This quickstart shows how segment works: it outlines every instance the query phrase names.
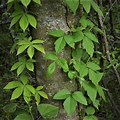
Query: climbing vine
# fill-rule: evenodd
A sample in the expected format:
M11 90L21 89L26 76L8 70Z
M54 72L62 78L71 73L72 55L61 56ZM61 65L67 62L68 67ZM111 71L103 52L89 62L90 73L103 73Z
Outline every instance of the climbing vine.
M101 53L97 50L99 45L99 41L97 37L97 33L104 34L89 18L89 13L92 8L99 16L103 17L103 14L96 2L93 0L65 0L64 3L72 11L75 16L76 12L79 7L83 7L83 14L79 21L78 25L76 26L73 25L71 29L66 33L60 29L49 32L49 35L56 38L54 44L55 48L53 53L46 54L43 46L44 40L39 39L33 39L30 33L30 26L36 29L37 25L37 21L34 14L28 10L28 6L31 4L41 5L41 0L8 0L7 4L8 6L8 11L12 12L11 17L10 29L14 30L15 40L16 40L11 50L11 54L12 53L16 52L17 58L18 56L18 61L11 66L11 71L17 71L18 80L9 82L3 89L14 89L11 96L11 100L17 99L23 96L24 101L28 106L28 113L18 114L15 118L15 120L23 119L28 120L35 120L34 116L32 112L32 103L35 102L38 110L41 116L45 119L56 117L58 113L58 107L50 104L45 104L40 102L41 96L45 99L49 99L49 96L42 90L44 86L39 86L35 87L30 81L28 72L34 72L34 63L37 61L34 59L35 51L38 51L44 54L45 58L52 61L52 62L48 67L46 74L47 78L54 74L57 66L61 68L68 77L70 81L75 81L79 87L76 91L70 91L66 89L63 89L57 92L53 97L54 100L60 100L64 101L63 104L64 110L67 112L68 116L72 116L75 111L78 104L81 105L84 111L83 120L97 120L97 117L95 116L95 112L99 107L101 99L105 100L104 89L100 84L103 74L100 70L101 70L99 63L99 59L97 58ZM68 60L64 57L60 58L59 55L66 47L70 48L72 52L71 53L71 58L72 59Z

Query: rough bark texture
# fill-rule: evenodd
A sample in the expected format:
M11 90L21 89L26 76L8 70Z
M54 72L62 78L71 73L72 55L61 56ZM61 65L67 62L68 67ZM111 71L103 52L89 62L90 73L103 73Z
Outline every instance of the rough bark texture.
M61 29L65 31L66 34L69 30L69 29L68 25L69 24L70 25L73 21L73 17L68 18L69 23L68 24L66 23L66 9L63 5L61 0L44 0L42 3L42 7L37 7L35 6L31 8L34 13L36 14L38 21L38 25L37 29L32 31L32 34L34 38L37 38L45 40L44 47L46 52L49 52L54 51L54 41L55 41L52 37L48 36L48 32L54 29ZM45 76L47 67L48 66L50 62L44 59L44 56L39 53L37 53L36 56L37 61L36 66L36 79L39 85L43 85L45 90L48 94L49 98L47 101L42 101L45 102L59 106L60 110L59 111L59 115L54 119L51 120L79 120L79 118L77 110L76 111L73 115L72 117L68 117L62 106L62 102L54 101L52 98L55 93L64 88L66 88L72 91L76 90L76 85L75 81L72 81L68 80L67 76L58 68L55 72L55 73L51 78L47 79L46 78ZM67 48L64 52L59 55L62 57L66 57L68 60L70 57L70 49ZM39 119L41 120L41 118Z

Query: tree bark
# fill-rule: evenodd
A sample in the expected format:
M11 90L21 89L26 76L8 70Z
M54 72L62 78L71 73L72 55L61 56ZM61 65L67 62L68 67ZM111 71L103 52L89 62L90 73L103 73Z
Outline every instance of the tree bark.
M46 53L54 51L54 44L55 40L51 37L47 33L54 29L62 29L66 34L69 30L69 27L71 23L74 21L74 17L71 15L66 21L66 8L63 4L63 1L61 0L44 0L41 7L31 6L32 11L36 14L38 22L38 26L36 30L32 30L32 35L34 39L37 38L45 40L44 46ZM42 101L48 103L58 106L59 106L59 115L54 119L51 120L79 120L78 110L74 113L72 117L67 116L66 112L64 111L63 106L61 101L56 101L52 99L53 95L60 90L64 88L68 89L71 91L75 91L77 88L76 82L74 81L70 81L65 73L63 73L58 67L57 69L53 75L48 79L46 79L46 71L50 61L45 60L43 55L39 53L37 53L36 56L37 61L36 66L36 76L37 84L45 86L44 87L44 89L47 94L48 94L49 98L48 100ZM59 55L62 57L66 57L64 58L70 59L71 55L70 57L71 50L67 48L66 49L66 50ZM41 117L40 120L42 120ZM66 23L67 21L68 23ZM68 25L69 23L69 26Z

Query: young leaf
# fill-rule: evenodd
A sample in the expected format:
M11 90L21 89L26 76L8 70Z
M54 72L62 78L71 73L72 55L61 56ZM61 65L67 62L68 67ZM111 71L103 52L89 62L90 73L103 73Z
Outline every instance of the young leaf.
M16 24L21 17L21 15L18 15L16 16L12 19L10 24L10 28L15 24Z
M72 80L75 76L76 78L76 74L78 74L74 71L69 71L68 73L68 77Z
M22 86L22 85L23 84L18 81L12 81L8 83L4 88L5 89L11 89Z
M33 43L43 43L45 41L43 40L36 39L31 42Z
M60 37L64 36L64 32L61 30L54 30L50 32L49 31L49 35L56 37Z
M48 95L44 92L42 91L38 91L39 95L43 97L44 98L48 99Z
M75 15L77 9L78 9L79 4L79 0L65 0L67 5L68 5L68 6L72 11Z
M61 90L57 93L54 95L53 99L60 100L66 99L66 98L70 96L70 92L66 89L62 89L64 90Z
M32 27L36 28L37 24L36 18L32 15L28 14L27 13L27 17L29 22Z
M47 77L50 77L55 71L56 67L56 63L54 62L50 64L47 69Z
M48 119L55 118L57 116L58 112L58 107L54 106L50 104L40 104L40 106L39 104L37 108L39 112L44 119Z
M21 0L21 3L27 8L28 5L30 4L31 0Z
M66 111L69 116L73 116L71 115L75 112L77 104L77 103L72 97L68 97L64 102L63 104L64 106L65 111Z
M55 51L58 53L60 53L64 48L66 44L66 43L63 37L61 37L57 39L55 43Z
M28 50L27 48L27 53L30 58L32 59L34 54L34 48L31 44L31 46L29 46Z
M87 65L87 67L95 71L98 70L100 70L100 68L96 63L92 62L88 62Z
M18 55L26 50L29 45L25 44L26 45L22 45L18 48L17 52L17 56Z
M87 13L89 13L91 8L91 1L93 0L80 0L80 2L83 6L83 7Z
M28 81L28 79L26 75L22 75L21 74L20 79L24 85L26 85Z
M35 94L35 88L31 85L26 85L26 88L33 94Z
M92 107L87 107L86 111L87 115L93 115L95 113L95 109Z
M45 54L45 50L44 50L43 46L39 45L33 45L34 48L41 52Z
M23 91L23 87L19 87L15 89L12 94L11 99L12 100L16 99L21 96Z
M43 86L39 86L35 89L38 91L43 89Z
M41 0L33 0L34 2L40 5L41 5Z
M92 41L86 37L84 37L82 45L83 45L83 47L90 56L92 57L94 52L94 45Z
M19 24L22 30L25 32L25 31L27 28L29 24L28 20L25 14L21 17L21 18L19 22ZM24 1L26 0L22 0Z
M31 62L26 62L26 67L28 70L33 72L34 70L34 64Z
M18 68L21 64L20 62L16 62L11 68L11 72L12 71Z
M32 120L31 116L29 114L23 113L22 114L18 114L15 118L14 120Z
M82 92L77 91L73 93L72 96L76 101L84 105L87 105L87 101L85 97Z
M22 73L25 68L25 63L23 63L23 64L19 66L17 70L17 74L18 76Z

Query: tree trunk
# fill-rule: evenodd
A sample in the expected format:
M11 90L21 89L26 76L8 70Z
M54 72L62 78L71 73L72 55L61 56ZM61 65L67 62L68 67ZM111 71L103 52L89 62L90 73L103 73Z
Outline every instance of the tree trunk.
M68 24L69 26L74 20L72 15L68 16L68 20L66 20L66 8L61 0L43 0L42 5L41 7L31 6L32 11L36 14L38 22L38 26L36 30L32 30L32 35L34 39L37 38L45 40L44 46L46 53L54 51L54 39L48 35L48 31L49 32L54 29L62 29L66 34L69 30ZM61 101L56 101L52 99L53 95L63 88L66 88L70 90L71 91L73 91L77 89L77 86L75 81L70 81L65 73L63 73L58 67L57 69L53 75L48 79L45 78L46 74L47 66L49 65L50 61L45 60L43 55L39 53L37 53L36 56L37 61L36 66L36 76L37 84L45 86L44 87L44 89L47 94L48 94L49 98L47 101L42 101L48 103L58 106L59 106L59 115L54 119L51 120L79 120L78 110L76 110L76 111L72 117L68 117L66 113L63 108L62 103ZM66 49L63 53L62 53L59 55L68 59L72 56L70 56L71 50L67 48ZM66 23L67 22L69 23Z

